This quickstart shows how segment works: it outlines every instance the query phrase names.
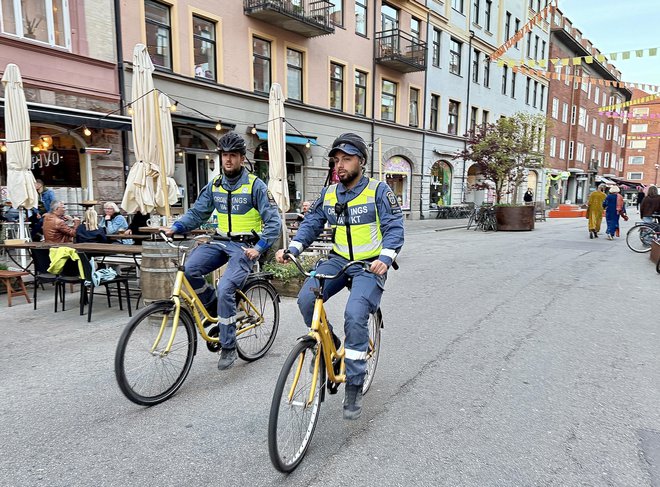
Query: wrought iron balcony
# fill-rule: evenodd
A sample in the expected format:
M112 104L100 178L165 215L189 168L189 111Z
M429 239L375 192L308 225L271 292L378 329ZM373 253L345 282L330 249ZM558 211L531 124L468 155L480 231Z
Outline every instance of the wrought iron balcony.
M294 32L309 38L334 33L334 26L331 21L331 11L335 4L327 0L244 0L244 13L248 15L284 29Z
M404 73L426 70L427 44L410 35L398 29L392 29L385 31L377 32L375 37L377 46L375 61Z

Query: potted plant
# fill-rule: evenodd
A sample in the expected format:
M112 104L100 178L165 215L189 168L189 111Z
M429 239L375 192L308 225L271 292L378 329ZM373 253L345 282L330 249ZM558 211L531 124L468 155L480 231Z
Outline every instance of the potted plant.
M305 278L299 271L297 267L291 262L284 264L280 264L273 260L265 264L263 268L264 271L272 273L274 278L271 282L281 296L297 297ZM311 270L322 257L319 255L307 255L302 257L301 262L302 266L307 270Z
M502 117L494 123L478 127L466 134L468 140L466 148L458 153L456 157L475 164L484 181L474 185L475 189L493 189L495 194L495 208L498 230L508 231L517 230L534 230L534 207L518 204L518 196L521 185L525 181L529 168L543 168L542 152L546 121L544 116L519 112L509 117Z

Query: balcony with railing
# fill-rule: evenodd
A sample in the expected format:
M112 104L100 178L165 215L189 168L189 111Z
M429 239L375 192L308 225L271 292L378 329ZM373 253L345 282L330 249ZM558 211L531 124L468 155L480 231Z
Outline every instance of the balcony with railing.
M327 0L244 0L244 10L245 14L286 30L294 32L309 38L334 33L334 26L331 21L331 14L334 4Z
M398 29L392 29L376 33L376 62L383 65L390 67L404 73L426 70L427 65L426 63L427 47L426 43Z

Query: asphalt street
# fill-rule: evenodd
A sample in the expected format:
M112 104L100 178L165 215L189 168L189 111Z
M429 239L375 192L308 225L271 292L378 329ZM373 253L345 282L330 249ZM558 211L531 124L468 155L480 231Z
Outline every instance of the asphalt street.
M280 330L273 348L265 358L221 372L216 369L217 356L200 347L188 379L175 397L150 409L131 404L120 392L114 379L114 351L127 314L96 303L93 324L78 316L73 295L65 312L52 313L52 300L42 299L36 312L19 298L8 310L5 297L0 298L0 345L0 484L10 486L176 486L318 486L333 485L400 486L660 486L660 344L656 306L659 277L647 254L633 254L623 240L589 239L585 219L539 222L533 232L487 233L457 229L437 232L447 222L409 222L400 271L390 272L382 305L385 321L379 366L360 421L341 420L341 394L327 397L311 447L298 470L288 476L278 472L269 463L267 440L268 411L278 372L294 340L305 332L293 298L282 299ZM345 293L327 304L332 323L341 323Z

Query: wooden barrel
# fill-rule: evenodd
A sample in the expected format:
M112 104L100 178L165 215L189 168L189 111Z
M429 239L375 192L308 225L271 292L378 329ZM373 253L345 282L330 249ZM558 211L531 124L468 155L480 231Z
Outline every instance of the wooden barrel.
M157 300L168 299L171 295L177 270L175 262L178 261L178 250L171 247L165 242L159 242L145 241L143 243L142 260L140 272L140 277L142 296L146 305L147 305Z

